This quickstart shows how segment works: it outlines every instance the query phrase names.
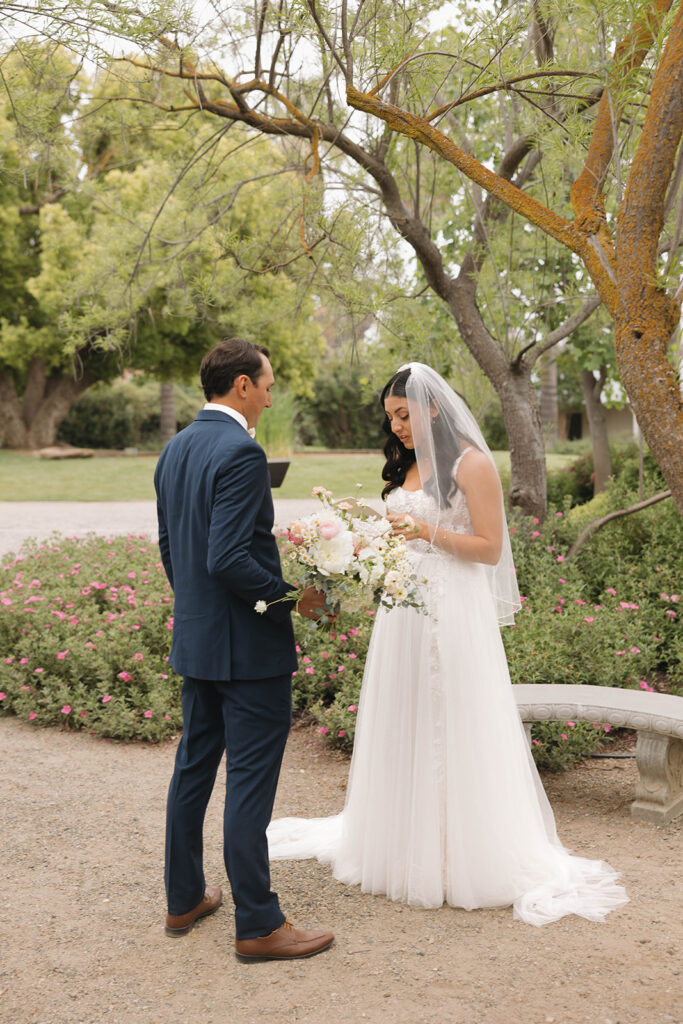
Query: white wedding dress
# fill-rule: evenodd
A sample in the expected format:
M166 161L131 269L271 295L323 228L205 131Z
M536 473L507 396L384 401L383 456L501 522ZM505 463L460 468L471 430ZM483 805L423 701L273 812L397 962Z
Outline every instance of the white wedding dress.
M428 616L410 608L378 611L365 668L345 809L337 817L314 819L285 818L273 821L268 831L270 859L317 859L332 866L334 877L368 892L428 909L447 904L464 909L514 907L514 918L539 926L571 913L596 921L629 900L609 864L573 856L558 841L552 812L533 761L515 703L497 618L484 567L435 550L421 539L408 544L418 575L426 578L425 595ZM427 493L396 488L387 496L388 511L430 521L434 513L434 501ZM459 490L450 509L441 513L440 526L462 533L472 533L465 497Z

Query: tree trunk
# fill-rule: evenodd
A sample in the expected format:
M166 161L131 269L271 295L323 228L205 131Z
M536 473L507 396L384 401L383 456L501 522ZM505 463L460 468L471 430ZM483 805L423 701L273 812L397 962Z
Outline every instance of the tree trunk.
M2 413L0 419L0 441L3 447L11 449L36 449L55 445L59 428L77 397L95 382L95 378L85 374L78 379L67 375L51 378L43 382L43 393L39 402L37 396L39 390L40 368L36 366L32 381L30 371L26 395L23 403L19 400L13 380L6 372L0 371L0 402ZM31 418L27 415L32 412Z
M581 384L590 431L594 465L594 495L602 492L611 474L611 461L605 412L601 400L601 395L606 375L606 368L602 366L597 380L591 370L581 369Z
M22 418L27 428L29 428L37 413L44 398L47 382L45 364L43 360L37 359L32 359L29 365L22 406Z
M176 411L174 385L172 381L163 381L160 387L160 434L162 447L173 437L174 437L177 431Z
M22 410L13 379L6 371L0 371L0 447L12 449L26 449L30 447L27 428L22 416Z
M545 450L539 412L529 373L520 373L516 375L508 374L496 389L501 402L503 417L510 446L511 478L508 495L510 504L521 508L524 513L544 520L547 510L547 490Z
M555 444L558 439L558 423L559 419L558 410L557 377L557 349L553 347L543 354L540 360L541 389L540 398L540 418L546 444Z

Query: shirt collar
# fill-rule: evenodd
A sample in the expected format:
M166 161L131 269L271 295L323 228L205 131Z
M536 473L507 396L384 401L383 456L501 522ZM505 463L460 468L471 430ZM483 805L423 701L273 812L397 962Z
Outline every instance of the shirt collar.
M246 418L238 411L226 405L212 402L207 402L203 407L204 410L215 411L220 411L233 418L253 437L255 432L249 429Z

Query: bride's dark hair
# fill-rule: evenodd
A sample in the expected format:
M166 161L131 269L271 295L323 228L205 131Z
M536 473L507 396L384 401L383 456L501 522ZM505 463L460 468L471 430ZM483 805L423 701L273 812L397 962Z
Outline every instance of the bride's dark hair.
M433 420L433 439L436 458L436 480L422 481L425 492L436 499L441 508L450 506L458 488L453 473L453 466L463 447L476 447L471 439L459 436L455 449L453 443L454 432L451 424L446 423L444 410L439 410ZM397 372L386 384L380 396L380 403L385 414L383 430L388 436L384 449L386 461L382 471L382 479L386 481L382 494L383 499L395 488L403 485L410 466L416 462L415 449L407 449L393 432L385 408L386 397L406 397L406 388L411 372L409 367Z

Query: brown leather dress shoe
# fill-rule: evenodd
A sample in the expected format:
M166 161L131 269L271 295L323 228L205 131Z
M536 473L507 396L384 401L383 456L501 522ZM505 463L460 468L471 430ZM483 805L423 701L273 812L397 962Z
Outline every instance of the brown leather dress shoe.
M250 939L236 940L235 945L237 959L247 962L309 958L328 948L334 941L334 933L323 931L306 931L295 928L288 920L281 927L267 935Z
M167 914L166 918L165 929L167 935L175 937L183 935L190 931L198 919L214 913L222 903L222 892L220 888L215 886L207 886L202 900L195 908L183 915L175 915Z

